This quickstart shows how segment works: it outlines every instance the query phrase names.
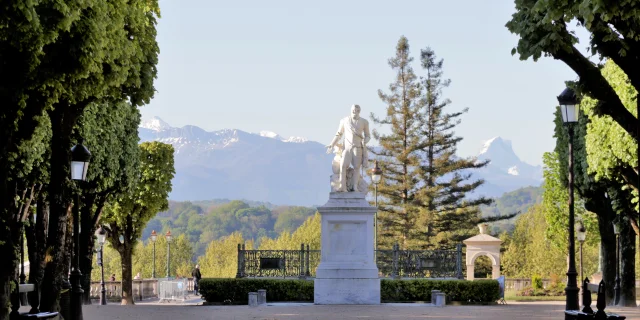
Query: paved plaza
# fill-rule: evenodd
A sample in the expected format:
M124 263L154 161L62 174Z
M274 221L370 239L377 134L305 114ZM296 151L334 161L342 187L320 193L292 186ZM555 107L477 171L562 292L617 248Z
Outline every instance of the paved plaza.
M532 319L563 319L564 302L508 302L508 305L474 306L447 306L442 308L432 307L416 304L385 304L378 306L322 306L310 304L276 304L260 307L236 306L218 306L184 305L173 303L140 303L134 306L123 306L115 304L104 306L93 305L84 307L84 318L90 320L125 319L129 320L140 319L166 320L173 319L257 320L342 319L445 319L486 319L491 320ZM612 308L607 310L611 312L616 312L626 316L628 320L640 319L640 308L628 308L620 309Z

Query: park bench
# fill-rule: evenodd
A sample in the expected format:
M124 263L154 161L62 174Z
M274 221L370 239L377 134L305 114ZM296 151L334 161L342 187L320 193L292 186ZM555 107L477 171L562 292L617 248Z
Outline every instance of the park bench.
M35 284L19 284L17 292L15 292L12 301L12 311L10 315L10 320L31 319L50 319L58 317L59 313L57 312L49 312L27 313L19 313L18 310L20 307L20 303L19 294L31 292L35 290Z

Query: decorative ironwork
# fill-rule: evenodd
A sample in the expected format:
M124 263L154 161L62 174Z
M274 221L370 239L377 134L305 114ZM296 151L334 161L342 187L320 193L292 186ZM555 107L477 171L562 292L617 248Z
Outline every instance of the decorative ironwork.
M390 250L377 250L376 255L380 278L455 278L462 279L462 248L459 244L455 250L400 250L397 244ZM316 269L320 262L321 250L310 250L308 246L301 245L300 250L245 250L244 245L238 245L238 269L236 277L261 277L304 278L315 277Z

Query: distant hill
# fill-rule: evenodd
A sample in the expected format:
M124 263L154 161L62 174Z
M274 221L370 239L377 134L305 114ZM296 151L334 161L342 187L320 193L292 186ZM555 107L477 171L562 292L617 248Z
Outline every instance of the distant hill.
M542 187L525 187L509 192L505 193L500 197L496 198L493 204L489 206L482 206L481 208L483 216L487 217L511 214L516 212L525 213L528 209L534 205L542 202L542 195L543 191ZM508 220L490 223L493 233L500 233L503 231L511 232L513 230L516 217Z
M146 241L154 229L158 234L163 234L170 229L173 236L185 234L194 246L195 257L203 255L210 242L237 231L242 233L244 239L257 241L264 236L275 238L283 231L294 231L310 216L316 212L315 208L295 206L277 206L270 203L221 199L192 202L186 201L182 202L170 201L169 210L160 213L147 224L142 234L142 240Z

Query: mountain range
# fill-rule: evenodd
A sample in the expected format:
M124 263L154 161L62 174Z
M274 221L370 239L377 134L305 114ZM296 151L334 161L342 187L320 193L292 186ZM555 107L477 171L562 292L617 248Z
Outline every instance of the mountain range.
M219 199L223 198L265 201L277 204L312 206L326 203L330 189L329 179L333 154L327 154L323 144L300 137L284 137L269 131L250 133L236 129L226 129L209 132L195 126L188 125L181 128L172 127L157 116L142 122L139 129L140 141L159 141L173 145L175 149L175 175L170 199L175 201ZM520 160L514 152L510 141L497 137L487 141L478 155L479 160L490 160L489 166L473 172L473 178L483 178L487 182L474 194L495 197L524 186L539 186L542 180L542 170L540 166L532 166Z

